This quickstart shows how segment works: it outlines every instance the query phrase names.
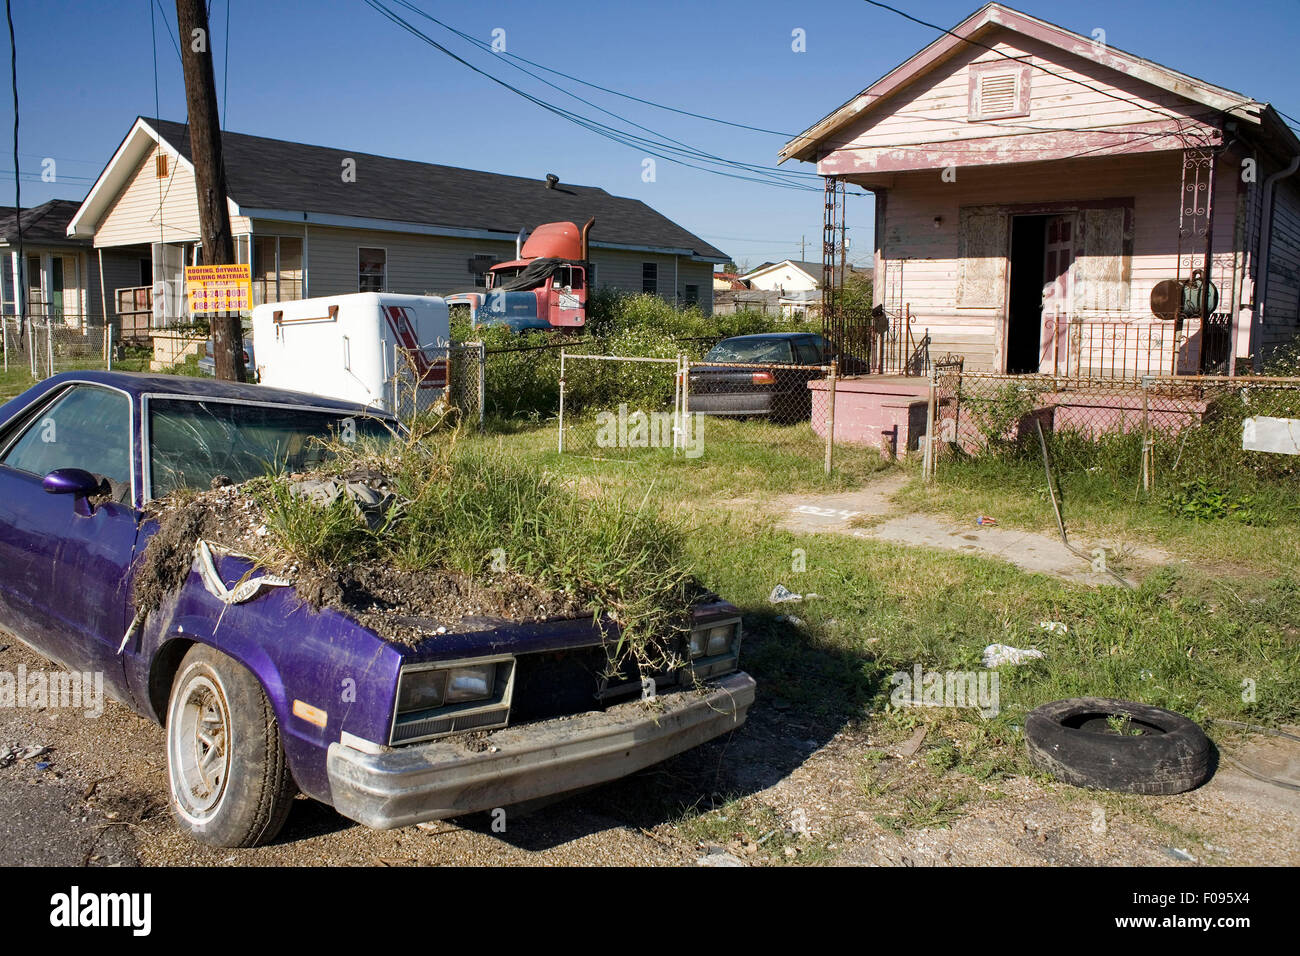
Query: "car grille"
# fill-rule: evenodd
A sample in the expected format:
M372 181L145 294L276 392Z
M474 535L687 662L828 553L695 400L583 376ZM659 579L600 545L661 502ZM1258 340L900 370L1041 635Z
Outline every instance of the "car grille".
M584 712L600 708L614 696L618 701L640 692L640 676L633 664L625 663L619 674L607 681L603 679L608 667L608 657L604 647L598 645L558 651L523 655L517 658L514 692L510 721L515 724ZM620 689L628 690L627 695L610 695Z
M491 711L470 713L433 716L417 720L403 721L399 722L394 729L392 743L396 745L417 739L456 732L503 727L507 724L508 709L503 707Z

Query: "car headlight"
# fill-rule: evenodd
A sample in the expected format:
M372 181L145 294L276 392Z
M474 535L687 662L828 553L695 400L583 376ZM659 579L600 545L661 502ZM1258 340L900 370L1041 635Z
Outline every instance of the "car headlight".
M423 670L404 673L401 678L396 711L403 713L432 709L443 706L449 673L448 670Z
M484 663L442 668L404 671L401 678L397 702L397 713L402 714L434 709L449 705L485 700L494 697L496 688L497 662Z
M493 694L495 686L496 665L492 663L450 669L445 672L447 676L447 688L445 700L448 704L487 699Z
M515 661L513 655L496 655L490 658L475 658L435 663L415 663L403 667L399 675L390 741L395 746L466 731L498 729L508 724L514 683Z
M717 624L703 625L692 630L690 634L689 653L692 660L699 658L711 658L734 651L739 633L740 620L732 620Z
M732 623L711 628L707 633L706 656L713 656L724 653L730 648L736 632L736 625Z

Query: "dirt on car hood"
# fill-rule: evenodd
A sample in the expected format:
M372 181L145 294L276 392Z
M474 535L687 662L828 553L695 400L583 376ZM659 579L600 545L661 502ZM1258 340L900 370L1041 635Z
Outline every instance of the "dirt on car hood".
M290 580L299 600L316 610L328 607L350 616L388 641L409 646L453 630L468 619L496 619L514 622L533 622L590 616L593 612L572 594L545 588L524 576L506 571L473 576L442 569L406 570L379 559L359 559L335 567L302 566L275 545L259 495L246 484L225 484L201 493L183 492L151 503L145 518L158 521L158 529L150 538L138 565L133 588L138 614L148 614L184 585L195 562L195 547L200 538L217 550L248 557L261 572ZM382 475L363 473L339 478L339 485L355 484L372 490L366 501L382 500L388 489ZM290 482L303 495L322 497L319 475L290 475Z

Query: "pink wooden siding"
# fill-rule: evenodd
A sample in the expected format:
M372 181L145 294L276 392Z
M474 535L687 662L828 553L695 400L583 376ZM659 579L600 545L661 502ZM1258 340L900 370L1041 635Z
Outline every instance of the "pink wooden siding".
M846 175L940 167L949 163L1020 163L1036 153L1043 159L1074 155L1099 146L1099 152L1118 147L1133 152L1177 147L1178 141L1171 137L1158 138L1145 135L1147 127L1171 128L1168 112L1188 121L1208 114L1208 110L1173 94L1031 38L1002 29L995 40L982 41L1007 56L1024 57L1052 72L1030 68L1030 97L1028 117L971 121L971 86L978 73L1005 67L1009 73L1020 68L995 52L963 46L947 63L876 106L832 138L835 146L819 164L819 173ZM1135 135L1128 143L1111 134L1085 134L1074 131L1101 127L1134 127ZM1083 81L1097 90L1089 90L1074 80Z
M1134 156L1020 165L1013 173L997 167L959 169L956 182L945 182L936 171L895 175L882 217L879 301L895 312L906 302L935 339L930 352L952 351L965 354L972 367L1004 367L1009 243L1009 216L1076 211L1080 233L1070 274L1071 296L1070 315L1091 323L1130 323L1161 336L1169 330L1149 312L1150 293L1157 282L1178 275L1177 240L1181 153L1157 153ZM1228 163L1219 168L1215 200L1215 276L1221 297L1220 311L1228 311L1238 267L1232 251L1236 213L1238 168ZM1199 239L1183 251L1200 259L1204 244ZM1120 334L1118 326L1106 333L1113 338Z

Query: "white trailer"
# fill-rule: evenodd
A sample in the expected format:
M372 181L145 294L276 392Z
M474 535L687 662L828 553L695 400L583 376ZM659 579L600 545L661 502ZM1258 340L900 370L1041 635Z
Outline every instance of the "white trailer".
M397 413L394 384L400 379L399 390L418 389L425 394L445 389L450 330L448 306L441 297L378 293L358 293L265 304L254 308L252 317L255 364L260 383L358 403Z

